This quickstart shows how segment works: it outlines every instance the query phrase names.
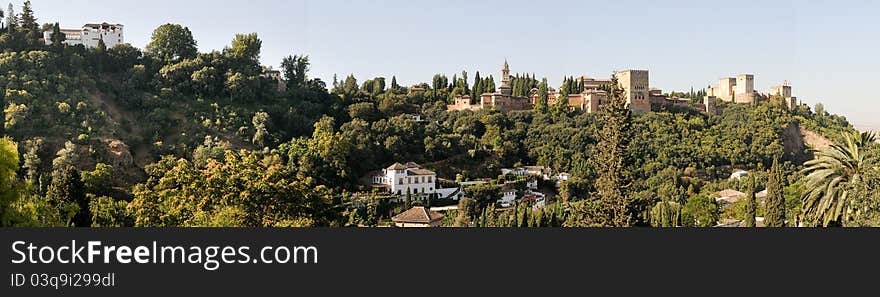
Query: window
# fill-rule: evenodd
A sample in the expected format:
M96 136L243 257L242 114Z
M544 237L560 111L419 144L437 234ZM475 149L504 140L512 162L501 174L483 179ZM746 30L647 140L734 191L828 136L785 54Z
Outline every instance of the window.
M400 178L398 184L403 184L404 182L403 178Z

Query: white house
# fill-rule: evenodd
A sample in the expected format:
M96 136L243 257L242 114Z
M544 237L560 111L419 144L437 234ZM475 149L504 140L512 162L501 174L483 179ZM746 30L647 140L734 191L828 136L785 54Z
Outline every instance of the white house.
M514 205L517 198L517 190L512 184L508 183L503 186L502 191L502 198L496 202L503 207L509 207Z
M379 185L385 188L389 192L396 195L404 196L410 193L414 197L425 197L428 195L438 193L435 185L436 179L436 173L426 169L422 169L417 163L409 162L405 164L396 163L381 171L382 173L371 177L371 180L374 185Z
M729 179L733 180L734 179L740 179L749 175L749 174L747 171L739 170L732 173Z
M124 44L123 25L119 24L114 24L102 23L100 24L86 24L80 29L61 29L61 32L65 35L65 39L64 43L71 46L81 44L88 48L96 48L102 39L108 49L120 44ZM46 45L50 45L52 42L51 36L53 32L51 29L43 32L43 37Z

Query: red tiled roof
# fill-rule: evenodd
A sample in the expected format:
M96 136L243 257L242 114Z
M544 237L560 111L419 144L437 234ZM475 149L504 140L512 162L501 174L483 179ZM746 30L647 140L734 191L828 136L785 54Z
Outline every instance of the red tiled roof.
M441 220L446 216L438 212L429 210L424 207L413 207L413 208L395 216L392 219L393 222L411 223L422 223L427 224Z

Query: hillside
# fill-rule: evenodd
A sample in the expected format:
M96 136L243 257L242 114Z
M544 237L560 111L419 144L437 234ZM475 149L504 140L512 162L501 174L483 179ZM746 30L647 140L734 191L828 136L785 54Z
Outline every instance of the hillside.
M42 43L30 25L0 34L0 82L5 118L3 133L16 145L21 161L14 171L21 185L19 206L32 225L157 226L271 226L362 225L367 215L372 223L400 212L404 205L383 203L351 209L351 193L370 195L373 188L363 182L368 174L396 162L424 164L445 180L487 180L503 185L500 168L537 164L573 177L558 189L565 201L594 200L596 179L602 172L599 144L607 140L600 131L608 124L603 113L585 113L570 109L566 102L529 110L504 113L494 110L446 111L455 96L496 91L487 78L437 74L432 81L406 88L381 76L360 81L352 75L327 83L308 76L308 56L290 56L281 61L283 76L267 71L259 62L262 43L257 34L236 34L225 50L199 54L188 28L168 23L156 29L152 43L145 50L126 45L92 48ZM664 110L627 117L622 129L629 146L621 152L633 204L636 224L650 225L649 208L660 202L705 198L728 186L742 190L744 185L727 179L735 169L753 170L764 182L767 169L778 159L793 181L809 156L808 148L821 148L851 127L844 117L814 112L804 105L790 110L773 101L752 105L719 102L717 115L691 110ZM533 76L515 76L512 83L519 93L550 87ZM479 207L494 204L499 186L487 189Z

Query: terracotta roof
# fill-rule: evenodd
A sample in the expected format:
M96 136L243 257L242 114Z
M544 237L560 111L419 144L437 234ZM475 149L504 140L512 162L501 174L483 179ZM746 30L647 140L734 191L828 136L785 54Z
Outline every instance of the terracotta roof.
M413 207L413 208L395 216L392 219L393 222L416 223L424 223L426 224L437 221L442 220L445 216L439 212L428 210L423 207Z
M395 163L393 164L386 169L390 170L403 170L407 169L406 166L400 163Z
M414 175L418 176L423 175L435 175L435 172L434 172L430 170L417 168L412 168L414 169L408 169L408 175Z
M727 190L720 191L719 194L720 197L734 197L745 196L746 194L735 190L729 189L725 189Z

